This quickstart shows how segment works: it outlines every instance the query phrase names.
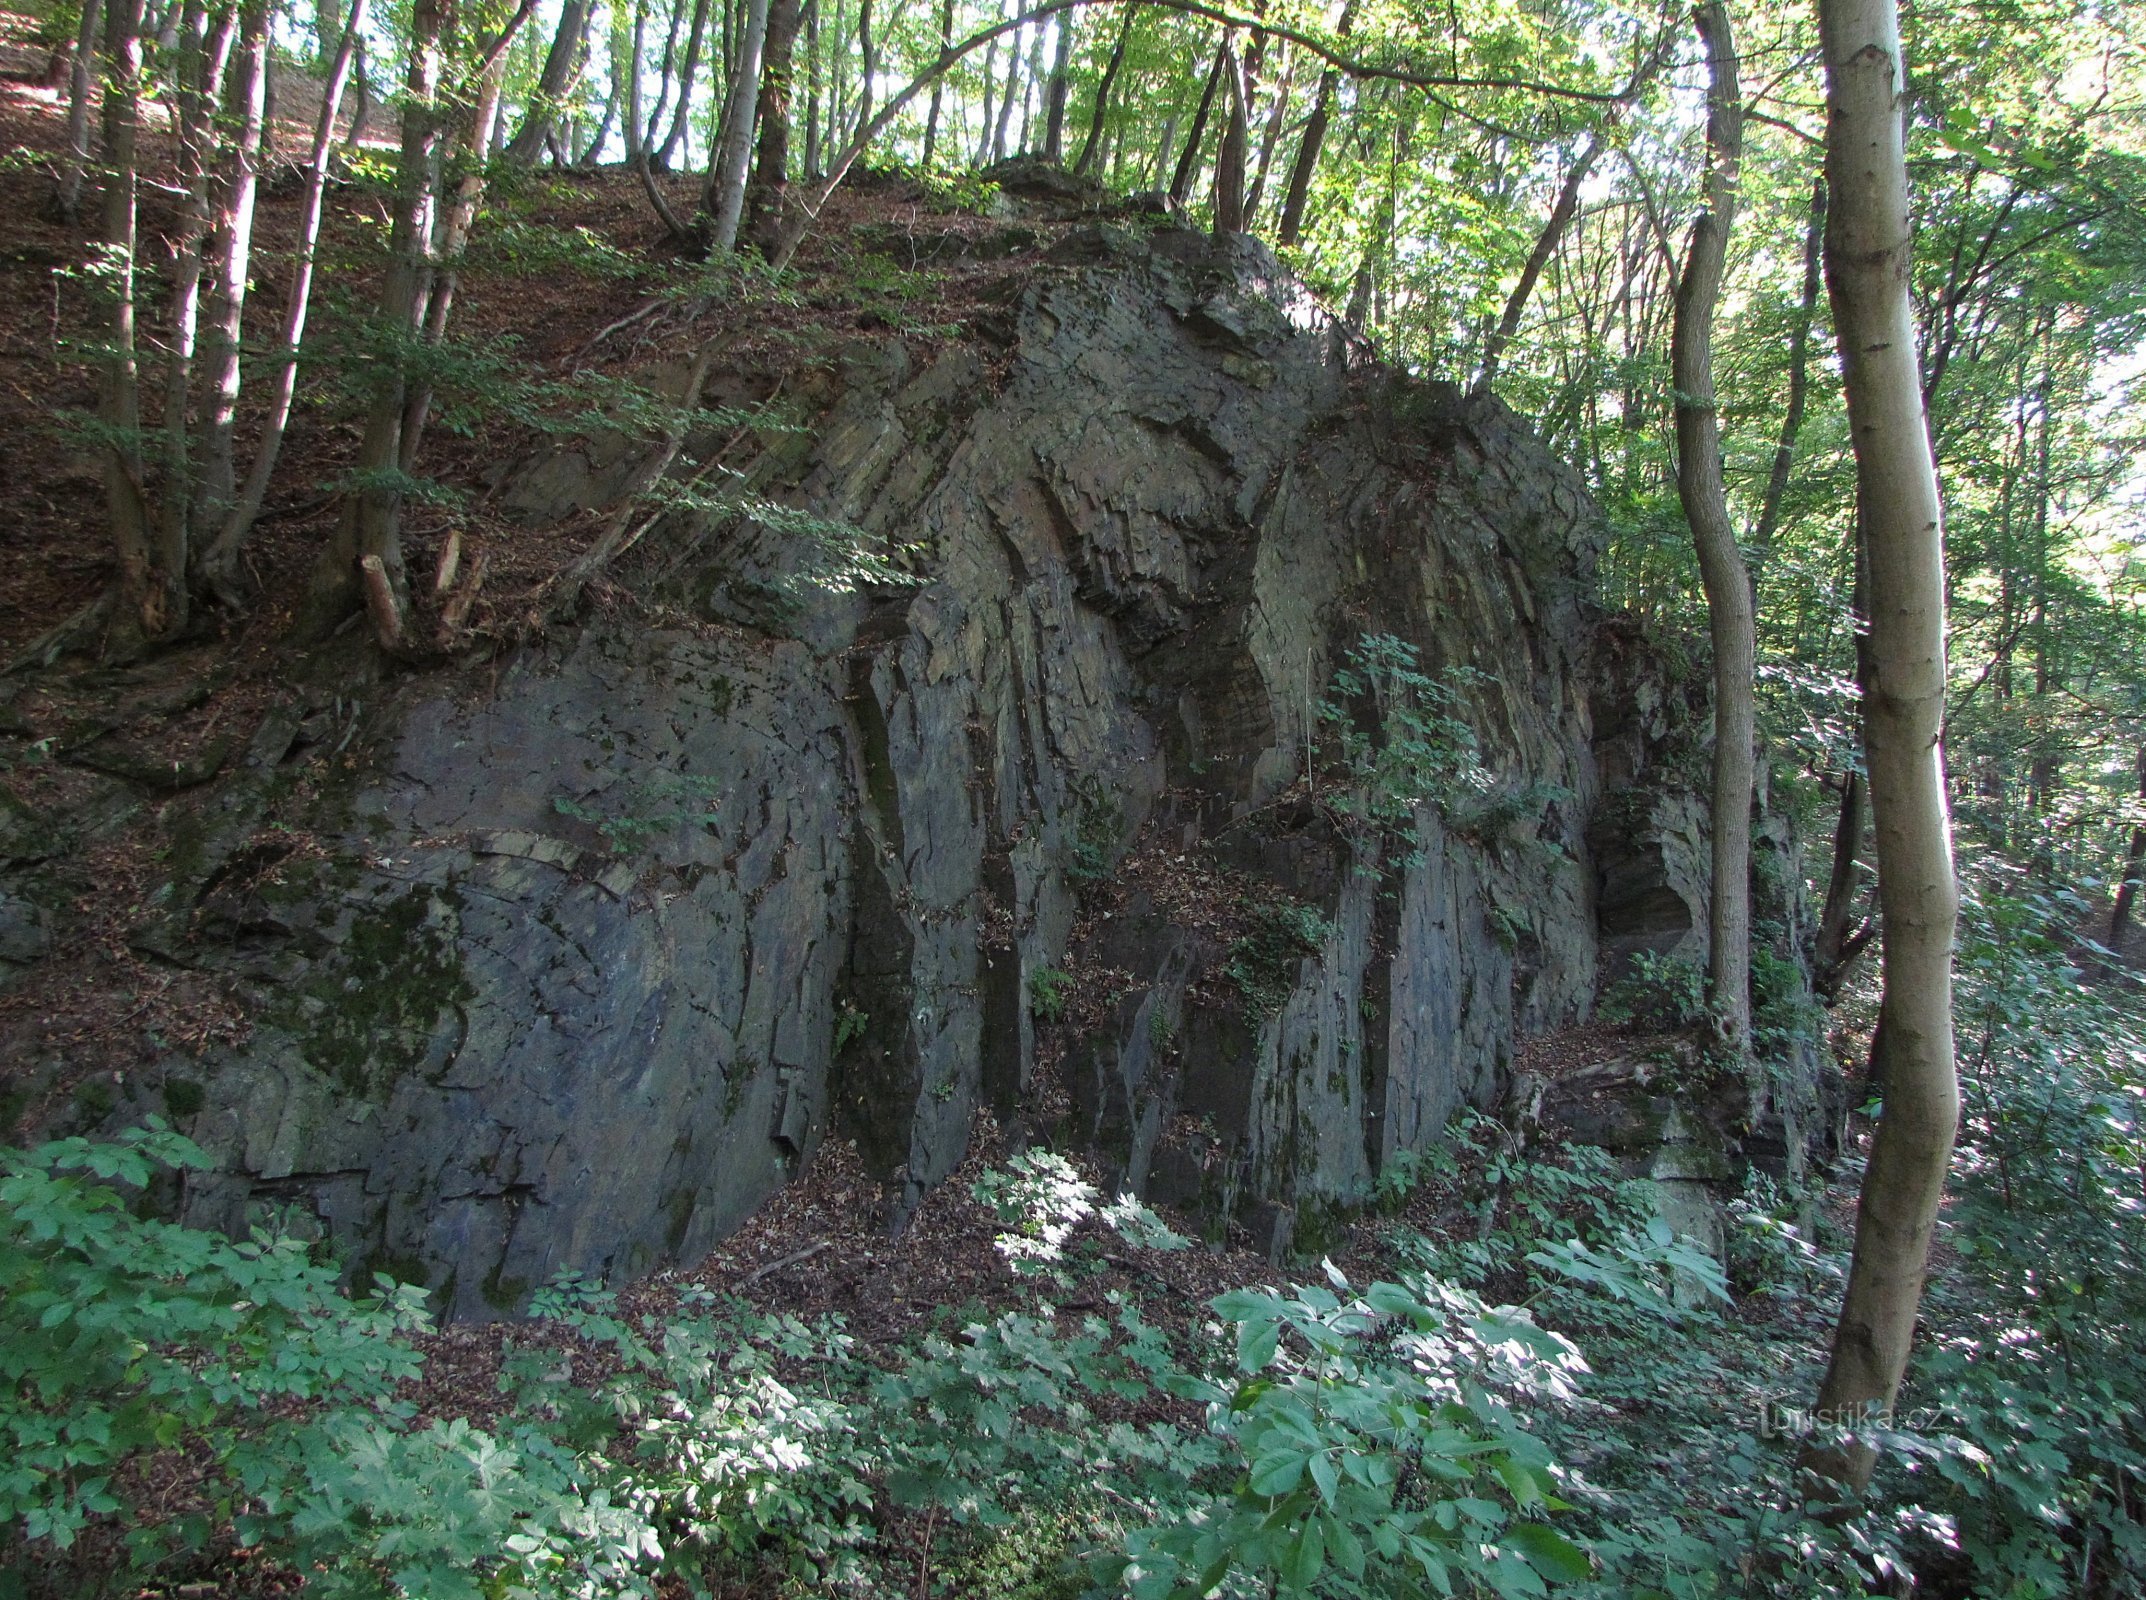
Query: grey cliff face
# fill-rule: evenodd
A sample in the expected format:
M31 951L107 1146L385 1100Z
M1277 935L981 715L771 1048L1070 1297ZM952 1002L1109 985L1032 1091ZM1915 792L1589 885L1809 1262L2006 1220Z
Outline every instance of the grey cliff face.
M852 524L917 581L843 586L823 540L784 515L674 514L622 572L658 619L605 620L466 676L410 679L370 703L273 716L229 777L169 914L175 953L238 979L254 1001L251 1040L174 1066L203 1085L189 1128L221 1165L188 1188L188 1219L234 1227L265 1202L309 1212L354 1261L434 1284L451 1315L498 1315L562 1270L620 1279L697 1257L779 1186L829 1133L856 1139L899 1220L962 1160L981 1109L1015 1131L1097 1149L1126 1184L1282 1246L1509 1078L1517 1038L1584 1018L1597 989L1599 866L1613 866L1614 938L1668 947L1696 927L1691 896L1633 820L1603 833L1589 592L1600 527L1578 481L1497 403L1380 370L1252 242L1079 233L1030 284L989 344L925 354L894 339L854 346L819 380L811 434L771 436L747 477L760 501ZM1334 676L1366 638L1403 640L1480 747L1466 785L1388 826L1365 822L1342 732L1387 739L1375 695L1337 700ZM504 499L532 523L602 504L630 468L614 445L532 463ZM326 847L278 857L263 826L295 817ZM300 748L326 776L290 780Z

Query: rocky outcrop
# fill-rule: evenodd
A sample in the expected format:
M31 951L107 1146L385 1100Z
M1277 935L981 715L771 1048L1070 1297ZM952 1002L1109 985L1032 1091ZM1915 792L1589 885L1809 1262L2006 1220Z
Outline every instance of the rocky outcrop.
M187 1125L220 1166L188 1187L190 1219L234 1227L265 1202L313 1216L354 1262L432 1283L456 1315L503 1312L562 1270L625 1278L702 1252L777 1187L830 1131L855 1138L900 1218L962 1159L981 1109L1008 1125L1101 1150L1129 1184L1281 1245L1363 1194L1386 1159L1431 1140L1454 1107L1501 1091L1519 1038L1585 1017L1596 993L1598 876L1615 908L1664 891L1638 823L1604 821L1589 589L1600 525L1579 484L1496 402L1378 368L1255 244L1102 225L1071 235L982 337L933 349L893 337L856 344L797 386L819 413L809 433L769 435L740 501L670 516L620 573L645 604L468 675L414 677L361 698L303 694L269 719L191 820L166 893L165 958L236 981L254 1018L247 1042L171 1053L165 1075L192 1084ZM602 504L632 470L617 441L525 466L501 500L534 523ZM39 923L9 910L5 956L36 943Z

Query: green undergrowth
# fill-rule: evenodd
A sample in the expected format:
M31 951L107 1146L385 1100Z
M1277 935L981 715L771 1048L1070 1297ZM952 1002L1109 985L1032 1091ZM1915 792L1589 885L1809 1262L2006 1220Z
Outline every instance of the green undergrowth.
M1192 1248L1150 1210L1100 1193L1061 1155L1024 1151L977 1183L1009 1272L992 1304L950 1309L904 1344L866 1344L838 1317L804 1322L691 1288L627 1301L584 1281L555 1282L509 1334L495 1392L455 1397L410 1385L425 1370L424 1309L408 1288L349 1295L315 1249L271 1232L240 1243L144 1217L142 1200L202 1155L165 1127L8 1154L0 1187L0 1594L126 1594L303 1579L306 1594L393 1597L764 1595L1103 1597L1803 1597L1862 1595L1919 1575L1923 1594L2041 1597L2138 1593L2139 1269L2136 1253L2140 1036L2121 988L2079 982L2059 938L2065 906L1985 893L1971 911L1960 985L1970 1115L1913 1386L1882 1429L1879 1487L1869 1506L1811 1516L1795 1468L1846 1258L1824 1201L1753 1179L1731 1207L1725 1265L1662 1224L1655 1192L1596 1151L1525 1145L1500 1123L1470 1116L1438 1152L1393 1166L1353 1255L1188 1303L1153 1254Z

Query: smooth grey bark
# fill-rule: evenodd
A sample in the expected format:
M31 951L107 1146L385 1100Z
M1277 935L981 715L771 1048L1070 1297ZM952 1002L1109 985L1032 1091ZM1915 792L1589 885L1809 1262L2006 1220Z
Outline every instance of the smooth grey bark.
M1225 41L1226 74L1229 97L1216 163L1214 187L1214 231L1218 236L1243 232L1245 227L1245 198L1250 86L1254 73L1247 61L1240 60L1230 45Z
M267 93L270 11L267 0L251 0L239 12L236 70L231 74L225 118L230 135L220 184L212 320L202 344L203 408L200 431L200 501L198 525L205 529L219 528L236 503L235 442L245 304L251 277L251 249L255 209L268 120Z
M539 80L520 127L508 145L503 157L516 165L533 165L544 148L546 140L579 78L593 0L565 0L558 25L540 71Z
M747 173L751 155L754 114L758 103L763 50L767 29L770 0L749 0L736 68L729 87L716 161L712 164L704 196L708 248L715 254L729 254L735 249L743 211Z
M757 111L759 139L744 225L748 237L765 256L780 248L782 223L788 197L788 175L792 125L791 107L794 70L794 44L801 20L800 0L771 0Z
M1022 29L1016 24L1008 48L1007 73L990 143L990 159L995 162L1005 157L1010 118L1016 90L1021 78L1022 49Z
M2133 828L2112 908L2107 943L2109 950L2119 955L2132 919L2133 907L2142 876L2146 871L2146 822ZM2137 794L2142 807L2146 807L2146 745L2141 746L2137 759Z
M1600 136L1591 136L1567 173L1549 217L1502 309L1499 323L1486 340L1481 364L1473 387L1476 393L1487 393L1495 381L1504 354L1514 338L1536 285L1577 213L1580 191L1601 150ZM1725 217L1721 222L1725 233L1727 222ZM1711 307L1706 314L1711 321Z
M63 216L71 220L78 212L90 154L90 108L102 11L101 0L83 0L69 77L69 107L65 150L57 196L58 208Z
M357 52L370 0L355 0L325 84L308 164L298 226L298 252L287 297L284 321L274 354L276 368L259 444L244 485L230 512L200 557L196 568L204 585L221 604L234 608L244 602L238 558L260 512L279 457L293 404L300 351L308 316L330 162L335 145L336 123Z
M678 96L673 121L656 156L657 165L668 169L688 146L692 103L706 42L707 26L711 10L711 0L695 0L685 59L680 69Z
M1064 130L1071 51L1076 13L1069 12L1059 16L1052 69L1047 82L1045 101L1045 120L1044 159L1051 164L1061 164L1063 159Z
M1332 103L1338 86L1339 70L1330 64L1323 70L1312 110L1301 134L1277 231L1278 244L1291 247L1300 240L1310 185L1315 173L1330 122ZM1357 0L1347 0L1338 23L1338 37L1346 40L1352 29Z
M311 574L300 633L318 636L343 622L361 593L365 596L378 638L389 650L401 648L408 587L399 536L402 425L409 388L407 362L399 355L381 366L369 400L355 464L355 486ZM395 340L413 343L421 337L435 200L434 164L441 133L439 95L443 39L449 20L446 0L414 0L401 111L402 125L387 267L376 302L375 317Z
M943 107L944 77L934 80L922 147L920 164L928 170L932 166ZM951 45L954 14L954 0L944 0L939 17L939 41L942 51Z
M1169 187L1170 200L1182 206L1189 197L1200 159L1206 125L1226 70L1230 70L1231 55L1226 42L1218 50L1195 113Z
M1675 296L1672 347L1678 489L1695 544L1707 603L1714 660L1715 729L1712 762L1709 975L1711 1021L1716 1043L1738 1061L1748 1060L1750 1048L1750 816L1755 778L1755 621L1749 576L1736 539L1723 480L1718 408L1713 382L1712 335L1738 197L1742 136L1742 103L1733 38L1723 0L1709 0L1694 13L1708 58L1707 163L1700 214L1695 218Z
M1085 175L1090 169L1096 155L1109 111L1112 92L1122 68L1139 10L1138 0L1133 0L1128 6L1117 38L1099 83L1088 130L1080 153L1072 169L1076 175Z
M1906 81L1895 0L1819 0L1819 19L1828 91L1827 174L1830 202L1824 254L1857 471L1858 511L1869 556L1871 681L1865 707L1866 765L1873 813L1881 920L1884 1108L1867 1158L1849 1277L1818 1406L1821 1418L1847 1425L1884 1420L1895 1402L1908 1361L1960 1106L1954 1054L1951 960L1958 904L1941 750L1945 697L1945 581L1940 494L1925 418L1909 283L1912 247L1903 109ZM1861 1438L1819 1441L1804 1454L1804 1466L1854 1495L1867 1489L1876 1451Z
M1827 187L1822 175L1814 182L1806 229L1802 282L1797 311L1791 324L1788 357L1788 392L1775 454L1751 539L1753 580L1756 584L1768 563L1792 471L1796 447L1807 403L1810 340L1822 278L1822 259L1827 203Z
M183 576L157 569L141 477L139 374L136 335L138 184L136 149L140 116L141 0L105 0L101 58L101 132L104 161L100 237L110 263L108 337L99 372L99 418L106 431L102 464L107 510L118 560L118 594L109 646L123 654L169 633L173 603L183 592Z

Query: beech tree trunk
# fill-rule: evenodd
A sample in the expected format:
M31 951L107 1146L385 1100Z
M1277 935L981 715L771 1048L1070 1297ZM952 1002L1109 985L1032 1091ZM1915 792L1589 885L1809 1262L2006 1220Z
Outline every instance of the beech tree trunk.
M1182 206L1190 195L1193 181L1198 169L1206 125L1217 93L1222 85L1224 72L1231 68L1232 57L1225 34L1224 45L1219 49L1194 115L1193 121L1170 184L1169 195L1174 204Z
M1022 45L1022 30L1018 27L1013 31L1009 44L1006 77L991 137L989 158L993 163L1003 159L1007 152L1007 134L1016 91L1021 79Z
M1517 332L1526 308L1541 275L1577 213L1580 191L1600 152L1600 136L1591 138L1571 166L1551 212L1502 311L1499 324L1486 341L1481 365L1474 386L1475 393L1488 392L1497 375L1503 355ZM1704 336L1710 344L1713 309L1711 303L1705 310L1707 325ZM1720 230L1725 236L1731 215L1725 213L1718 218ZM1727 185L1730 208L1734 205L1734 175ZM1720 270L1717 265L1712 293L1718 299ZM1696 252L1698 242L1696 228L1692 246ZM1718 163L1722 159L1717 151L1713 159ZM1719 247L1725 251L1725 237Z
M762 254L771 257L780 248L788 188L787 177L792 126L791 109L794 45L801 20L801 0L771 0L758 102L759 140L755 167L748 195L746 232Z
M1056 22L1057 31L1053 64L1046 89L1044 159L1054 165L1063 164L1064 129L1070 60L1076 12L1069 11L1059 15Z
M99 418L106 432L102 453L107 509L118 558L118 594L109 647L122 655L167 634L175 590L182 588L184 576L158 570L150 541L149 519L141 482L139 377L135 319L138 176L135 150L140 118L141 0L105 0L103 24L101 127L105 168L100 236L110 262L108 340L100 365Z
M406 358L399 351L377 376L368 406L353 476L356 480L337 527L313 571L301 632L318 635L340 624L363 592L372 609L376 633L389 648L398 648L404 636L400 611L407 606L407 582L399 539L402 428L409 389ZM443 41L451 23L451 0L414 0L402 110L402 125L388 263L376 305L376 318L394 340L414 345L421 336L434 207L433 166L440 135L439 90Z
M66 145L56 202L63 217L71 220L77 215L90 152L90 104L101 18L101 0L83 0L69 77L69 104Z
M231 137L220 188L212 323L203 342L203 411L200 430L200 527L218 529L236 504L235 431L241 380L240 357L245 303L250 282L252 232L267 116L266 95L270 15L268 0L249 0L239 14L238 54L225 114Z
M1314 104L1300 139L1277 231L1277 242L1284 247L1296 244L1301 236L1309 188L1315 173L1330 121L1332 102L1338 85L1339 71L1330 64L1322 73ZM1345 40L1351 32L1357 0L1347 0L1338 23L1338 36Z
M1261 140L1259 155L1249 183L1244 209L1246 231L1254 228L1285 125L1299 59L1295 53L1288 53L1285 46L1284 66Z
M1726 498L1712 363L1712 334L1740 181L1742 108L1736 56L1723 0L1708 0L1694 14L1708 57L1707 168L1675 300L1672 340L1678 489L1695 542L1707 602L1714 659L1715 728L1712 777L1709 984L1715 1042L1737 1060L1747 1059L1750 1046L1750 815L1755 777L1755 624L1750 584Z
M743 35L726 102L721 136L703 197L707 245L712 254L727 254L734 250L742 219L747 171L752 151L753 122L759 95L761 66L769 12L769 0L749 0Z
M923 141L920 165L927 170L932 166L943 105L944 82L943 78L934 81L931 96ZM943 51L951 46L953 38L954 0L944 0L939 17L940 46Z
M1130 38L1139 10L1138 0L1134 0L1127 7L1121 28L1099 84L1087 134L1073 168L1075 175L1085 175L1090 169L1097 152L1108 114L1112 92L1124 62Z
M532 165L544 148L546 138L577 81L593 0L566 0L535 90L520 127L505 150L505 159L518 165Z
M1824 176L1814 181L1806 231L1803 278L1796 320L1791 324L1788 357L1788 390L1782 424L1759 516L1751 539L1754 583L1766 567L1784 503L1807 400L1809 344L1822 277L1822 248L1828 200Z
M286 302L285 319L275 352L276 370L261 439L243 487L226 519L198 560L197 571L204 586L222 604L235 609L246 598L237 560L264 502L286 431L294 398L299 351L306 326L330 160L335 144L336 123L366 18L369 0L355 0L324 88L307 170L298 228L298 253Z
M711 0L696 0L685 59L680 71L678 97L672 123L656 156L656 165L668 169L689 146L690 114L699 70L705 47Z
M155 561L159 571L177 574L187 571L196 496L193 393L202 286L212 225L217 105L236 22L234 12L223 10L212 33L203 33L209 18L203 0L188 0L179 19L175 94L176 172L185 197L173 243L173 262L164 333L166 359ZM183 629L191 606L186 584L174 584L169 629Z
M1247 173L1248 143L1248 80L1252 74L1226 42L1224 49L1229 100L1226 110L1223 135L1217 153L1214 192L1214 231L1218 236L1244 232L1245 217L1244 202Z
M2131 923L2135 898L2142 874L2146 872L2146 822L2133 829L2112 910L2107 944L2111 952L2120 956L2124 939ZM2142 746L2137 757L2138 796L2142 806L2146 806L2146 746Z
M1871 686L1866 708L1866 765L1873 811L1880 906L1885 1086L1883 1110L1865 1168L1851 1269L1818 1406L1821 1418L1848 1425L1887 1416L1905 1373L1959 1112L1951 997L1951 958L1958 904L1940 746L1945 700L1945 573L1938 483L1925 422L1910 293L1911 233L1903 122L1904 73L1895 0L1819 0L1828 92L1827 173L1830 201L1824 252L1857 469L1858 508L1869 554ZM1804 1465L1854 1494L1867 1488L1876 1452L1859 1439L1814 1442Z

